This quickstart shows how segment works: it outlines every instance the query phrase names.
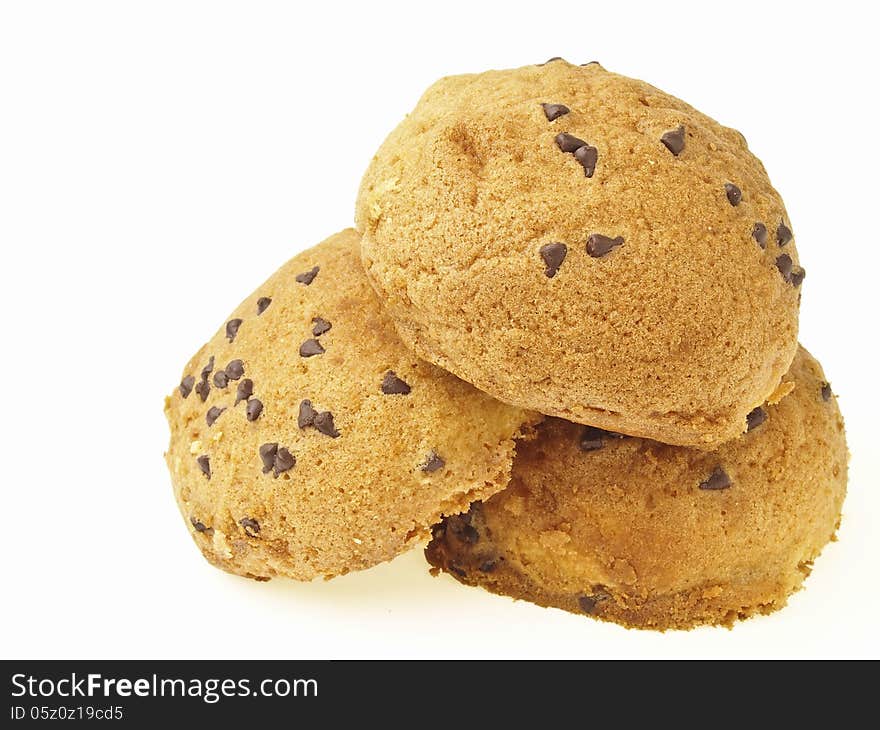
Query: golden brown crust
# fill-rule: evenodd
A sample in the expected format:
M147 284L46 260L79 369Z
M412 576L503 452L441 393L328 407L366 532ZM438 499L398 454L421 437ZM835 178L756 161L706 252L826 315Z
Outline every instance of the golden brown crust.
M559 61L540 66L445 78L434 84L378 151L362 181L356 211L368 275L384 301L403 341L422 357L445 368L501 400L567 419L670 443L710 448L739 435L747 412L767 399L789 366L796 350L799 288L776 267L779 256L789 255L793 272L799 272L794 242L778 245L777 227L789 223L784 205L741 135L648 84L607 72L597 64L580 67ZM562 151L554 138L569 132L596 150L597 160L592 177L574 154ZM598 259L588 252L592 233L625 240ZM675 156L662 141L665 132L684 126L684 148ZM551 120L541 103L565 104L570 111ZM765 249L755 237L756 223L766 226ZM568 249L560 264L560 250L544 248L562 242ZM742 194L733 197L727 186L733 183Z
M801 348L786 378L795 388L777 404L765 407L766 419L740 438L711 452L665 445L642 439L599 436L601 448L585 451L579 445L585 428L553 418L540 425L538 438L519 447L509 488L462 516L452 517L434 528L434 538L426 552L429 561L462 581L507 595L590 615L636 628L685 629L701 624L723 624L780 608L800 586L813 561L835 533L846 488L847 456L843 420L818 363ZM729 487L724 478L712 476L720 466L728 477ZM596 434L587 434L587 446L596 445Z
M516 436L539 416L496 402L464 382L413 356L400 342L380 306L361 268L358 233L347 229L292 259L246 299L184 369L184 390L176 389L165 401L171 436L167 459L180 508L195 541L210 562L226 570L259 579L282 575L304 580L366 568L426 541L431 523L503 488L508 482ZM313 413L299 424L301 402L311 402ZM265 453L271 467L265 472L260 450L264 444L278 444ZM202 371L212 357L213 367L202 384ZM209 478L197 459L204 456Z

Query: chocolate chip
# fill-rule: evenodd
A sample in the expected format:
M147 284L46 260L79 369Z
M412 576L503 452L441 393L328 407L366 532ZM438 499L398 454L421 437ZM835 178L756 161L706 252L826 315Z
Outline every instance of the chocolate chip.
M321 433L329 436L333 438L339 437L340 433L335 427L332 413L325 411L315 415L312 425Z
M776 236L778 245L781 247L786 245L792 240L793 234L789 227L782 221L777 228Z
M263 408L263 403L258 399L255 398L248 400L246 407L246 417L248 421L253 422L261 415Z
M251 518L243 518L238 522L249 536L256 537L260 532L260 526L258 520Z
M215 361L213 354L209 359L209 360L205 367L201 370L201 379L206 380L213 370Z
M281 473L290 469L296 464L296 458L284 447L279 448L278 443L265 443L259 447L259 455L263 464L263 474L273 470L275 478Z
M545 245L540 248L539 252L545 264L545 273L548 278L553 278L557 273L567 254L567 247L564 243L550 243Z
M790 283L796 288L802 284L805 277L806 273L804 268L799 266L793 268L792 272L789 278Z
M234 341L237 334L240 326L243 320L239 318L229 320L226 325L226 336L230 342Z
M596 148L591 146L583 140L567 133L559 133L555 138L556 144L563 152L572 153L584 169L586 177L590 178L594 173L598 157L598 152Z
M208 396L210 390L210 386L206 377L195 386L195 391L200 397L203 403L205 402Z
M220 388L226 388L228 384L228 377L225 371L219 370L214 373L213 380L215 387Z
M483 562L479 565L479 571L485 573L490 573L494 571L497 567L497 560L490 559Z
M213 528L208 527L203 523L196 518L191 516L190 521L195 530L200 533L204 533L207 535L212 535L214 532Z
M225 369L225 373L229 380L238 380L244 373L243 360L237 359L229 362Z
M604 588L604 586L594 586L592 594L584 595L579 598L579 604L582 610L589 614L595 613L597 606L603 602L608 600L612 597Z
M471 516L469 512L464 514L450 516L446 521L447 531L453 535L460 541L469 544L476 544L479 540L479 533L471 524Z
M313 425L317 412L313 407L311 401L307 399L300 402L298 417L298 425L300 429Z
M209 427L213 425L214 423L219 417L226 409L223 407L212 406L207 412L206 415L206 422Z
M727 198L731 205L735 207L739 205L742 199L742 192L740 188L734 184L730 183L726 183L724 186Z
M581 433L579 441L579 446L581 450L587 452L601 449L604 445L604 438L608 433L596 427L586 426Z
M253 394L253 382L250 378L245 378L238 384L236 396L235 405L242 401L247 401Z
M667 131L662 135L660 140L664 145L674 156L678 156L683 150L685 146L685 127L682 125L676 129Z
M273 469L278 449L278 443L264 443L259 448L259 455L263 465L263 474L267 473Z
M272 301L272 299L268 297L260 297L257 302L257 315L260 315L268 308Z
M183 378L180 383L179 390L181 394L184 399L188 397L192 391L195 383L195 377L191 375Z
M432 449L428 454L425 462L420 467L423 472L432 473L440 469L445 466L445 460Z
M790 281L793 264L791 257L787 254L782 254L776 258L776 266L782 275L785 281Z
M450 525L450 531L461 541L467 544L476 544L479 540L479 532L470 524L456 522Z
M767 237L768 232L764 223L756 222L753 228L752 235L758 244L762 249L766 249Z
M447 566L447 569L451 572L461 577L466 578L467 574L465 570L460 567L456 562L450 561Z
M548 121L553 121L558 118L571 112L570 109L566 106L562 104L551 104L545 103L541 105Z
M207 455L202 455L196 458L197 463L201 470L204 475L209 479L211 478L211 473L210 460Z
M394 371L390 370L385 373L381 386L382 393L388 395L397 394L406 395L411 392L411 387L404 381L398 377Z
M767 418L767 412L760 406L752 410L746 417L747 425L747 432L752 430L765 422Z
M821 387L821 391L820 391L823 401L829 401L833 395L830 383L824 382Z
M558 133L555 138L556 143L561 150L566 153L573 153L581 147L588 146L585 141L567 133Z
M592 257L597 258L605 256L614 248L624 244L624 238L620 236L613 238L599 234L591 234L588 239L586 247L587 253Z
M317 337L329 331L332 326L330 322L320 317L316 317L312 319L313 325L312 332L315 337Z
M323 346L315 339L308 339L300 345L299 352L300 356L304 358L322 354L325 352Z
M723 468L719 466L713 470L708 478L699 485L699 488L703 490L722 490L731 487L731 482L730 478Z
M280 473L290 470L296 463L296 459L285 447L280 447L277 451L273 466L274 475L277 477Z
M310 285L313 281L317 275L319 271L319 266L315 266L310 270L300 274L296 275L295 280L299 283L306 285Z
M555 61L563 61L565 60L561 57L552 57L543 63L539 64L538 65L538 66L542 66L546 65Z
M585 595L578 598L580 608L587 614L592 614L595 610L598 600L592 596Z
M585 145L575 150L574 155L577 160L583 167L587 178L591 178L595 170L598 158L598 149L589 145Z

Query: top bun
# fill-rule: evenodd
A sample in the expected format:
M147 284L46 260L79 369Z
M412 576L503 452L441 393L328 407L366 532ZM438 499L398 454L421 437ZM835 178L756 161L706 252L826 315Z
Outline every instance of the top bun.
M710 448L745 431L747 413L771 397L796 353L799 290L803 277L783 202L742 135L648 84L608 72L598 64L572 65L560 59L538 66L444 78L433 85L379 149L362 181L356 212L366 270L404 342L420 355L505 402L586 424L669 443Z

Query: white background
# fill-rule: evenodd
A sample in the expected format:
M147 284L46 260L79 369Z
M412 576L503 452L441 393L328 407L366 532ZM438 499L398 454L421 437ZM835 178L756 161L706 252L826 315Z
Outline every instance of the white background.
M9 2L0 4L0 228L3 396L2 481L3 598L0 602L0 653L7 658L243 657L256 658L421 657L753 657L878 656L878 509L880 502L876 341L880 188L877 122L877 45L867 3L676 2L626 3L300 3L154 2ZM631 631L461 587L448 577L431 578L418 550L370 571L325 583L253 582L216 572L199 557L176 510L162 456L167 437L162 405L189 357L241 299L291 255L351 223L357 183L375 148L431 82L442 75L540 62L555 54L646 79L744 133L787 202L806 276L800 338L824 364L847 420L852 457L850 487L839 541L824 552L806 586L781 613L726 629L660 634Z

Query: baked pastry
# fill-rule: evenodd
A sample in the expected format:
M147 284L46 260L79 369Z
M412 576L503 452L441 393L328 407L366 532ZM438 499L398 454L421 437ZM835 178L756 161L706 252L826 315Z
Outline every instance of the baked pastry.
M180 385L166 400L165 410L172 433L167 458L178 504L196 543L209 561L230 572L264 580L279 575L304 580L367 568L426 541L432 524L442 516L464 511L474 499L486 498L508 484L515 440L538 416L493 400L464 382L413 356L400 342L362 272L357 232L347 229L292 259L246 299L186 366Z
M543 65L444 78L433 85L378 150L363 179L356 206L356 225L363 234L364 265L403 341L419 355L506 402L581 423L673 444L710 448L741 434L746 415L771 395L793 359L796 348L800 285L803 279L785 206L742 135L644 82L611 73L595 63L579 66L557 59Z
M847 457L843 419L819 364L801 348L784 383L792 391L779 402L752 411L745 435L710 452L609 433L552 418L538 427L539 436L518 449L510 487L462 515L450 517L436 527L426 553L429 563L468 585L636 628L685 629L701 624L730 624L739 619L779 609L800 586L823 547L835 534L846 489Z

